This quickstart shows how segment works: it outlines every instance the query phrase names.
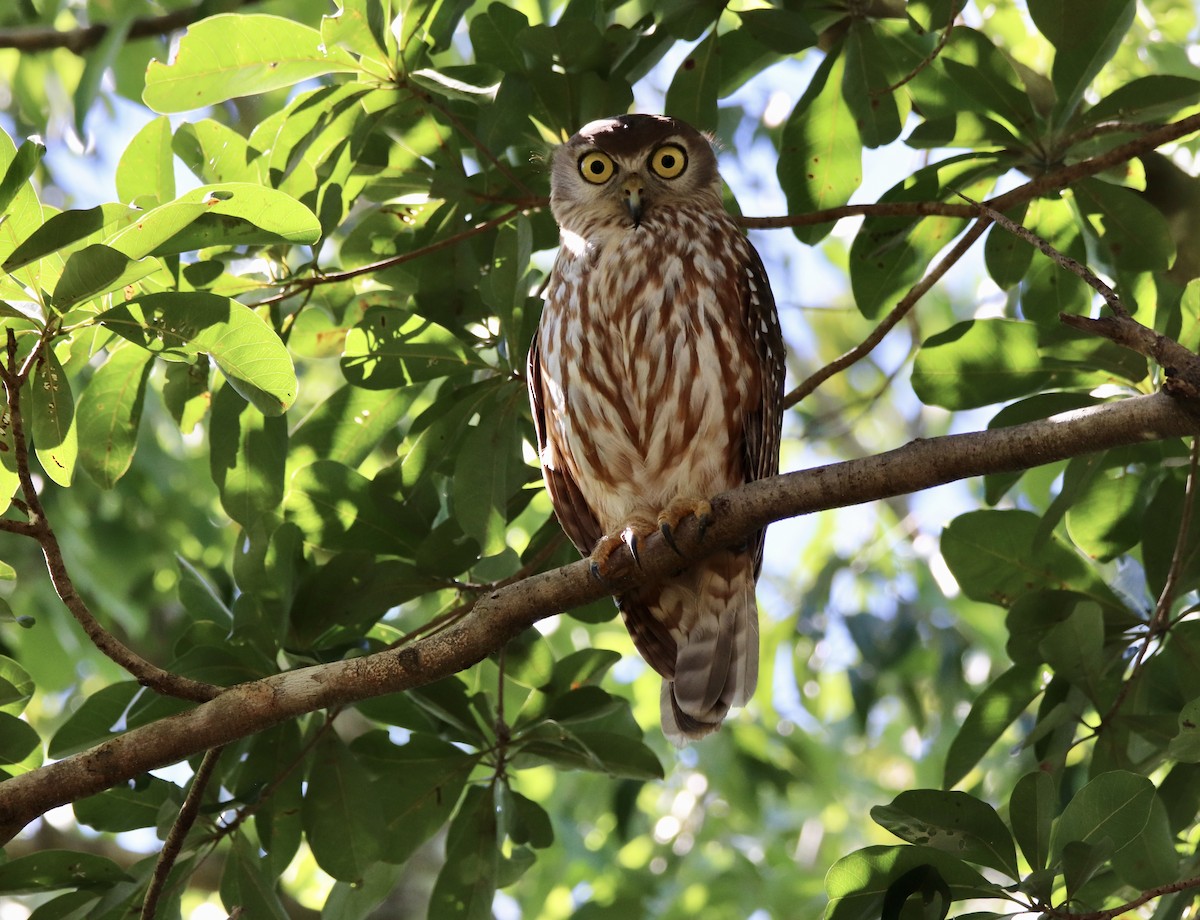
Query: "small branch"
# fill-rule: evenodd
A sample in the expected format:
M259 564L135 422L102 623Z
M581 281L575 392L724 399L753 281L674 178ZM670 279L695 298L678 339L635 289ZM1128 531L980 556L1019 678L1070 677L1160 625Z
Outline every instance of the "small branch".
M937 43L930 53L907 74L891 85L882 90L873 90L868 95L875 96L893 93L917 76L920 72L930 66L943 50L952 32L960 10L961 0L955 0L951 2L949 20L940 35Z
M1163 387L1177 395L1188 397L1200 393L1200 357L1176 342L1142 325L1129 317L1105 317L1093 318L1065 313L1058 316L1062 323L1088 333L1098 335L1151 359L1162 366L1167 377Z
M27 28L0 30L0 48L14 48L23 53L35 53L63 48L75 54L80 55L99 44L111 27L103 22L71 30L58 30L50 28ZM127 40L164 35L183 28L209 15L209 3L201 3L194 6L177 10L158 16L135 20L129 30ZM239 7L249 5L257 0L238 0Z
M802 214L762 217L735 216L734 220L741 226L750 229L775 229L806 226L835 222L844 218L860 216L871 217L919 217L934 216L972 218L978 213L969 206L938 201L908 201L904 202L881 202L866 204L851 204Z
M1200 887L1200 877L1192 877L1146 890L1136 898L1118 907L1103 910L1079 913L1064 909L1050 907L1046 905L1038 905L1037 909L1046 916L1063 920L1115 920L1156 898Z
M1113 289L1104 282L1084 264L1058 250L1044 239L987 204L978 202L959 192L959 197L963 198L989 217L1002 228L1032 245L1061 267L1075 274L1102 296L1114 314L1120 317L1129 317L1129 313Z
M524 208L516 207L500 216L486 221L461 232L416 249L350 270L318 275L282 284L283 290L278 294L250 305L254 307L267 305L289 299L320 285L337 283L397 266L418 258L455 246L464 241L501 225L524 212Z
M596 582L587 559L528 578L485 595L452 625L401 649L295 670L231 687L212 700L190 710L135 729L81 753L13 777L0 784L0 843L7 840L44 812L146 772L248 736L302 714L425 685L473 666L537 621L678 570L682 561L676 551L655 535L640 551L640 566L616 566L607 585ZM1011 427L916 441L887 453L756 481L712 499L715 519L701 538L693 519L687 519L674 535L684 561L699 559L723 546L739 544L774 520L907 494L971 476L1024 469L1112 447L1196 434L1200 423L1172 397L1161 393L1092 407Z
M168 877L181 851L186 838L198 815L205 791L223 750L219 748L207 751L194 776L189 790L161 850L146 892L141 912L141 920L155 920L158 902Z
M12 433L15 465L29 521L22 526L20 522L8 522L0 529L33 537L41 546L50 578L60 598L96 648L146 686L161 694L201 702L211 699L221 692L221 688L174 674L151 663L126 646L104 628L75 589L54 531L49 522L31 474L29 451L21 404L21 390L31 363L27 361L21 371L15 370L16 350L14 332L8 328L7 366L0 366L0 380L4 388Z
M872 351L883 339L911 310L915 305L974 244L991 223L990 217L981 217L929 273L922 278L889 313L879 325L857 345L811 375L785 396L785 407L794 406L811 393L824 381L860 360Z

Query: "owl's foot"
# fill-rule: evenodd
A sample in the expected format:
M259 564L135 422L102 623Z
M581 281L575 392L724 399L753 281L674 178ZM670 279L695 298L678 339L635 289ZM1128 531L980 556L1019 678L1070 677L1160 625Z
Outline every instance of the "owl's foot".
M674 498L659 514L657 518L658 528L668 544L677 554L683 556L674 539L673 532L685 517L694 516L697 520L701 537L712 522L713 514L709 500L684 497Z
M627 547L634 562L640 565L639 548L641 541L655 532L659 527L655 519L647 515L640 515L630 518L620 530L603 536L593 550L590 559L590 568L592 576L603 582L608 580L608 575L612 568L611 557L622 546Z

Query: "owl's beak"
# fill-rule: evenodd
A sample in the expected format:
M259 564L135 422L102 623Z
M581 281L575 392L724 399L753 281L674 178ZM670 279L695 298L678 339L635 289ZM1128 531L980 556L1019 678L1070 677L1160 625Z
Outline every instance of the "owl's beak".
M622 186L626 207L633 221L635 228L639 226L643 212L642 196L643 188L641 181L633 177L625 180Z

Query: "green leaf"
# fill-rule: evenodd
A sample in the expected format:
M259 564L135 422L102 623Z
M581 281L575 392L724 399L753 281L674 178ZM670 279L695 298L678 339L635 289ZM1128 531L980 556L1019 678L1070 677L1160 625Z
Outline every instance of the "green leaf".
M6 767L25 764L32 754L37 753L37 759L40 764L41 740L36 730L27 722L6 712L0 712L0 766Z
M0 892L16 895L70 889L106 889L118 883L133 880L116 863L107 858L84 852L61 850L46 850L10 860L0 865Z
M513 490L512 472L523 466L516 416L509 405L481 416L476 425L469 427L462 438L451 491L455 516L465 533L479 542L481 555L488 556L501 552L506 544L507 522L506 506ZM487 462L481 463L479 458L487 458Z
M1103 464L1075 495L1065 517L1068 535L1078 547L1096 559L1107 561L1132 548L1138 541L1145 512L1144 480L1146 468L1128 451L1111 451L1103 456ZM1068 466L1068 473L1075 464L1073 460Z
M1023 594L1043 587L1073 590L1092 598L1104 606L1121 606L1103 580L1074 552L1053 535L1038 546L1033 545L1041 522L1035 514L1019 510L979 510L958 516L943 531L941 547L947 564L965 594L972 599L1008 606Z
M370 390L346 384L337 389L303 419L292 434L290 449L295 466L310 451L313 459L324 458L354 468L365 461L383 438L392 432L424 388L420 386L381 390Z
M27 184L46 152L46 146L34 140L27 140L22 143L9 163L0 182L0 215L6 214L17 195L23 189L32 187Z
M1033 323L1004 319L985 319L960 322L926 340L922 345L915 359L912 375L913 388L924 403L952 409L974 408L999 402L1034 392L1050 378L1038 351L1038 329Z
M1079 276L1039 252L1034 255L1031 267L1020 287L1020 307L1023 316L1046 328L1058 329L1060 313L1086 313L1092 300L1092 291ZM1086 264L1088 260L1085 240L1073 211L1068 202L1060 198L1039 198L1030 203L1025 225L1060 252Z
M930 867L941 877L954 900L976 897L995 897L1000 895L1000 887L986 881L978 872L962 861L944 852L927 847L907 846L873 846L856 851L838 860L827 873L825 883L829 903L824 920L880 920L885 899L891 884L915 869Z
M265 179L267 171L262 157L241 134L226 125L211 119L201 119L178 126L173 139L168 136L168 156L173 152L194 174L207 183L245 182L263 186L268 184ZM174 199L174 190L166 197L158 199L160 203Z
M425 318L385 307L371 307L358 324L347 333L341 365L346 379L353 385L370 389L391 389L488 366L447 329Z
M1013 841L1007 828L991 806L963 792L918 789L902 792L887 806L874 806L870 812L873 820L900 838L912 843L952 853L962 860L995 869L1014 879L1019 878Z
M67 374L51 349L47 347L37 362L29 383L30 401L30 427L37 456L46 474L55 482L64 487L70 486L78 454L78 433L74 401Z
M1052 72L1052 79L1058 96L1055 108L1055 123L1062 125L1073 116L1087 87L1117 50L1134 19L1136 5L1134 0L1028 0L1029 13L1038 29L1055 47L1056 51Z
M234 835L232 848L226 860L220 884L221 899L228 911L239 909L248 917L253 917L257 920L288 920L288 913L283 906L276 891L277 878L269 872L268 864L261 858L257 849L247 838L245 834L239 832Z
M129 30L137 15L135 8L127 6L105 22L106 28L96 45L85 56L85 65L73 95L74 125L76 136L86 138L84 123L99 90L104 75L114 64L120 51L124 48Z
M679 118L703 130L714 130L717 126L717 99L721 77L721 62L717 36L715 29L693 49L677 70L667 91L665 102L665 113Z
M976 698L970 710L954 738L947 753L942 783L946 789L954 786L965 777L1000 738L1007 729L1025 710L1042 689L1041 666L1016 664L995 678Z
M23 712L35 689L35 685L31 677L20 664L11 658L0 655L0 677L6 688L3 698L0 702L0 712L17 717ZM7 580L15 580L15 572Z
M357 71L355 60L340 48L322 48L321 32L296 22L266 14L218 14L191 25L180 40L174 60L168 65L155 61L148 66L143 101L153 110L161 113L184 112L219 103L233 98L267 92L327 74Z
M1084 113L1082 120L1091 123L1109 120L1129 121L1134 120L1148 121L1157 118L1165 118L1188 106L1200 101L1200 80L1169 74L1151 74L1120 85Z
M156 826L164 806L172 805L177 808L181 798L179 788L173 783L147 774L98 794L79 799L72 804L77 820L97 831L115 833Z
M1143 844L1143 836L1151 820L1151 813L1157 797L1153 783L1146 777L1125 771L1113 771L1096 776L1074 795L1054 827L1050 848L1052 863L1062 858L1066 845L1075 841L1096 846L1107 838L1114 845L1114 856L1129 847L1137 847Z
M453 813L472 771L481 757L477 754L468 753L449 743L424 733L414 733L407 743L397 746L382 732L370 732L355 740L350 749L358 761L379 778L381 788L390 789L386 798L377 804L384 818L387 845L380 858L398 865L406 862L418 848L443 827Z
M984 248L985 263L989 274L998 286L1004 289L1012 288L1024 278L1032 262L1035 249L1024 240L995 223L987 233ZM1019 224L1023 222L1030 203L1024 202L1004 215Z
M210 359L206 354L200 354L193 362L171 362L167 364L162 391L163 402L171 415L178 423L181 433L189 434L208 411L212 398L209 385Z
M331 460L320 460L297 471L289 484L285 505L287 516L304 532L306 541L327 551L338 552L359 550L374 553L387 553L413 558L423 524L412 511L373 485L371 481L342 464Z
M227 386L217 392L212 406L210 468L213 480L220 492L222 506L230 517L249 531L266 521L270 527L276 521L284 494L284 478L287 456L287 423L283 416L265 416L253 406L244 402Z
M384 837L383 818L376 797L383 791L372 783L365 769L336 735L326 733L318 743L314 752L302 809L302 817L306 837L318 865L332 877L355 882L382 854Z
M127 146L117 165L115 179L119 199L124 202L148 201L161 205L175 198L174 156L172 151L173 141L170 121L165 115L151 120L138 131Z
M890 143L899 136L902 126L901 114L894 94L887 90L892 81L885 67L888 49L876 34L874 25L866 19L854 18L851 23L845 42L845 66L843 92L847 104L854 115L859 134L865 147L874 148Z
M988 37L978 31L960 26L955 28L939 60L953 85L975 103L962 108L986 111L1005 123L1015 137L1030 137L1036 134L1037 118L1031 101L1025 92L1010 60Z
M79 417L80 463L84 469L102 488L110 489L129 469L137 443L138 432L153 355L144 350L127 346L111 352L89 381L79 399Z
M1050 851L1049 846L1053 820L1058 813L1058 796L1053 779L1045 771L1037 770L1022 777L1013 788L1009 805L1009 818L1014 837L1027 861L1034 870L1045 869Z
M12 272L46 256L68 248L73 251L108 238L140 218L145 213L137 209L118 204L104 204L85 210L68 210L55 214L39 226L11 252L2 266L4 271Z
M450 920L491 920L493 899L497 885L499 857L496 811L492 789L477 786L469 789L458 812L450 824L446 845L446 861L437 878L430 903L429 915Z
M73 305L133 284L160 269L163 265L155 258L133 259L103 244L93 244L74 252L67 258L60 278L54 289L52 304L59 313L64 313Z
M1167 753L1169 758L1175 761L1185 763L1200 763L1200 699L1192 699L1178 713L1178 732L1171 740Z
M51 758L60 759L108 740L123 730L124 716L134 698L142 689L135 681L124 681L109 685L87 695L82 703L54 734L49 743L47 753Z
M1079 208L1085 215L1098 217L1103 232L1101 238L1111 254L1112 261L1119 268L1131 271L1164 271L1175 257L1175 247L1166 219L1161 212L1133 190L1096 179L1086 179L1071 186Z
M519 752L538 761L570 769L577 769L640 780L662 779L663 769L657 757L641 740L611 731L571 730L561 724L547 719L522 735Z
M274 330L252 310L228 298L201 292L182 293L165 292L144 295L110 309L97 318L101 324L142 347L167 359L194 361L200 353L207 353L222 371L234 389L264 414L281 415L295 400L297 383L290 355Z
M853 113L845 101L842 91L845 67L845 57L834 50L823 59L803 96L796 105L784 126L779 145L778 178L787 198L789 213L803 213L844 205L860 184L862 179L861 155L862 145ZM812 244L823 238L832 228L832 223L810 227L798 227L793 230L799 241Z

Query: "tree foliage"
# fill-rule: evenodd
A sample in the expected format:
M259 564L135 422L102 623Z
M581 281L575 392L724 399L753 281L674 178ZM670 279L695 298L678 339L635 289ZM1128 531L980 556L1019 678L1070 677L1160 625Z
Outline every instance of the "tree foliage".
M247 917L727 917L930 918L1184 916L1200 886L1199 532L1193 511L1197 450L1185 440L1200 392L1200 187L1192 173L1200 113L1196 10L1183 0L909 0L768 3L430 0L18 3L0 12L0 88L8 91L0 148L1 503L0 782L0 892L30 906L33 918L186 916L207 898ZM557 232L547 206L546 153L587 121L633 108L635 97L715 133L730 184L772 201L750 157L776 162L781 215L755 219L792 350L785 467L864 458L722 497L713 533L680 535L691 557L792 513L879 501L776 528L764 581L764 678L755 704L709 741L677 753L657 733L657 680L634 660L622 628L560 535L533 454L522 370ZM84 202L61 147L70 130L99 150L89 182L113 189ZM622 585L668 571L671 553L655 545ZM951 266L974 259L974 285L939 283ZM99 125L139 124L122 150ZM952 491L926 488L987 472ZM987 426L967 442L942 435Z

